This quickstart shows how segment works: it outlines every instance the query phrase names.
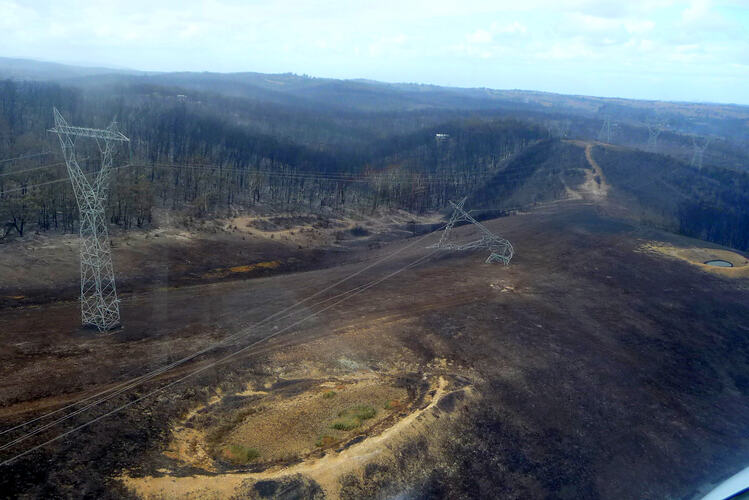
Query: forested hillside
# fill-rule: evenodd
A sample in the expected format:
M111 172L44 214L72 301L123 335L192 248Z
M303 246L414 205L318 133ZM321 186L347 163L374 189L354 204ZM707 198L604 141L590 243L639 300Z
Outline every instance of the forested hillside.
M57 107L71 124L105 128L114 117L131 141L117 152L106 213L115 230L151 227L155 207L171 211L183 221L228 217L249 210L373 212L382 209L402 209L419 214L444 208L449 200L470 195L472 205L491 212L567 197L568 187L581 183L587 165L582 148L559 139L597 140L604 115L617 118L610 140L626 149L595 149L610 182L634 205L644 221L691 235L740 248L747 248L747 174L747 149L736 134L700 137L684 133L701 120L714 132L745 119L743 107L711 107L715 119L707 119L699 107L661 105L649 110L634 102L614 102L537 93L507 92L321 79L293 75L168 73L164 74L107 73L94 69L40 81L0 80L0 236L7 238L21 237L29 231L76 232L78 213L56 136L46 131L53 126L52 107ZM98 167L98 152L93 141L80 140L77 146L83 169L93 173ZM693 154L693 141L710 141L701 170L688 166ZM649 144L647 124L657 111L665 121L657 145ZM55 66L43 67L35 75L54 75ZM645 153L636 149L655 149L661 154Z
M744 250L749 250L749 174L713 167L695 168L668 157L644 152L614 148L596 147L593 154L623 203L644 221L690 236Z
M575 186L582 182L584 176L583 171L589 167L584 153L584 149L575 145L557 140L545 140L514 156L502 170L489 178L485 184L473 192L468 202L471 207L487 209L504 209L522 207L565 197L567 185Z
M153 207L161 207L198 217L221 216L260 205L288 210L350 209L368 212L382 206L422 211L443 207L448 199L467 194L500 167L508 158L544 137L545 131L533 125L512 120L461 119L403 134L397 134L399 117L380 117L392 135L387 138L373 138L357 151L348 146L315 149L295 142L282 134L268 135L222 114L223 108L214 109L135 86L114 97L46 83L4 81L0 105L0 126L4 131L3 148L6 157L23 156L28 150L50 153L4 163L0 178L5 235L22 235L26 229L74 231L77 218L75 202L58 153L57 137L45 131L52 127L52 106L58 106L72 123L104 127L114 115L131 140L129 147L118 153L108 208L111 222L125 229L149 224ZM97 151L81 141L79 150L85 171L96 170ZM272 117L276 126L294 122ZM366 114L358 122L368 123ZM437 140L436 133L448 134Z

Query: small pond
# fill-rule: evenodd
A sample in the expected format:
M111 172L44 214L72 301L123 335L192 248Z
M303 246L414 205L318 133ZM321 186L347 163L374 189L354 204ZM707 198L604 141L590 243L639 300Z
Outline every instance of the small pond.
M733 267L733 263L724 260L716 259L715 260L711 260L704 262L705 264L718 267Z

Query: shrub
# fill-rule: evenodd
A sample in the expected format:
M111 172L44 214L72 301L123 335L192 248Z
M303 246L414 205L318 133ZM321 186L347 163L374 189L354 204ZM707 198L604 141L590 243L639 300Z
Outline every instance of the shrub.
M340 418L333 423L331 427L337 430L342 430L346 431L351 430L359 426L363 420L369 419L375 416L376 410L372 407L368 405L359 405L352 408L350 408L339 413Z
M347 417L335 421L331 426L333 429L347 431L351 430L359 426L361 422L359 419L351 417Z
M229 452L228 454L231 460L236 463L245 464L259 458L260 454L258 450L254 448L251 448L236 444L229 446Z
M376 410L372 406L364 405L359 405L354 408L355 415L358 419L363 420L369 419L375 416Z
M335 438L329 435L322 435L316 440L315 445L317 447L321 447L328 446L332 444L336 441Z

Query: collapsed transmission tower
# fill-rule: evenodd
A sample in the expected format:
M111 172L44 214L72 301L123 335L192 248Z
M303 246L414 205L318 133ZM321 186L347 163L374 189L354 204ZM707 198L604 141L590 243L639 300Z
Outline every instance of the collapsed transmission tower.
M711 141L711 138L706 138L702 145L698 144L697 140L692 136L693 149L694 148L692 157L690 162L690 166L694 166L701 170L703 162L704 153Z
M55 127L50 130L58 135L80 213L80 230L81 308L82 325L102 331L110 330L120 325L119 305L116 290L105 211L105 204L112 165L112 157L116 142L129 142L128 138L119 131L115 121L106 129L96 129L70 126L55 107L54 110ZM86 137L95 139L101 154L101 167L92 181L87 178L77 162L75 148L75 137Z
M483 248L489 249L491 252L485 263L501 262L508 266L513 256L514 252L513 247L509 241L496 235L490 231L462 208L467 198L463 198L459 203L449 202L454 209L450 219L444 230L438 243L428 247L442 250L455 251L462 251ZM450 233L457 222L469 222L478 227L482 234L481 239L462 244L458 244L449 242Z

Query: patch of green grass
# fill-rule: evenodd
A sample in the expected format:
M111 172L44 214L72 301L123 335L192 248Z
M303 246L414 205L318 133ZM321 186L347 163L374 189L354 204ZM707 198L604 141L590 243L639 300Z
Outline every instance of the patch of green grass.
M259 458L260 454L258 450L254 448L247 447L240 445L235 444L229 446L229 455L232 460L237 463L244 464L248 463L258 458Z
M339 413L339 419L333 422L331 426L333 429L346 431L351 430L359 426L362 421L375 417L376 411L372 406L366 405L359 405L352 408L350 408Z
M336 392L331 390L324 392L322 396L323 398L328 399L333 398L336 394Z
M336 420L331 426L333 429L347 431L351 430L359 426L361 422L359 419L346 417L348 418L344 418Z
M327 446L335 442L335 438L329 435L322 435L316 440L315 445L317 447L322 447Z
M354 407L354 414L358 419L363 420L369 419L375 416L376 410L372 406L366 405L361 405Z

